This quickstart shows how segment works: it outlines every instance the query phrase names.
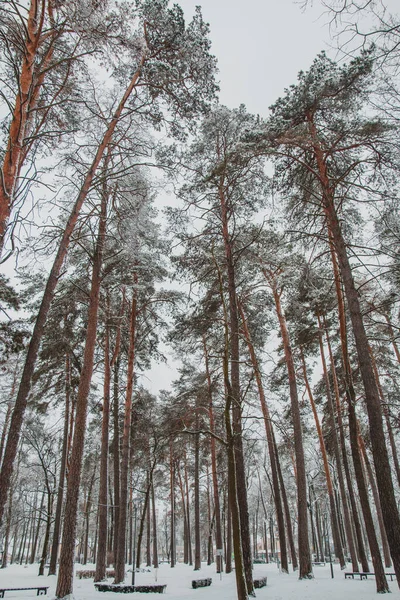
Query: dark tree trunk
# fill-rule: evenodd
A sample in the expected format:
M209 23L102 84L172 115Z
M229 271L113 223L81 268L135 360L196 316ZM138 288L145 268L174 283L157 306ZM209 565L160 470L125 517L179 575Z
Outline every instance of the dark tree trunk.
M46 526L41 556L38 575L43 576L48 553L48 548L50 537L50 531L52 522L53 500L53 496L50 490L48 490L47 497L47 511Z
M152 486L152 481L148 481L149 487L149 499L147 503L146 520L146 567L150 567L152 563L151 558L151 502L150 502Z
M152 481L151 488L152 512L152 516L153 538L153 566L156 570L159 566L158 555L158 542L157 532L156 509L155 500L154 487L153 483Z
M209 403L208 409L210 430L211 434L210 438L211 460L212 481L213 487L213 494L215 517L215 538L217 551L218 550L222 551L223 547L222 540L221 515L219 495L219 487L217 473L216 442L213 435L215 432L215 425L213 405L212 385L209 367L208 351L205 338L203 335L203 343L206 373L208 385ZM217 554L216 561L216 570L218 574L223 571L223 556Z
M37 523L34 535L34 539L29 560L29 564L33 564L35 561L39 536L40 531L42 523L42 517L46 493L44 489L43 491L40 504L38 512ZM37 495L35 495L35 509L33 515L33 526L35 522L35 515L37 504L36 505L37 499Z
M322 337L323 328L325 329L329 356L331 365L333 365L333 357L329 337L327 326L324 317L323 327L320 316L318 316L319 336L319 341L320 351L328 402L327 402L330 420L331 432L331 438L332 438L338 478L343 509L346 537L352 562L352 568L354 573L359 571L357 556L351 524L349 507L348 505L342 467L336 424L335 413L325 356ZM335 394L339 398L339 391L335 374L333 372L333 366L332 367L332 374Z
M275 453L276 460L276 464L280 487L285 516L288 539L291 555L293 569L295 572L298 568L298 563L296 550L293 533L293 529L289 505L281 468L280 463L278 451L273 428L271 422L271 430L273 441Z
M24 366L12 416L4 457L0 474L0 527L11 479L27 402L31 387L32 378L48 314L55 290L69 245L75 227L82 207L92 186L98 167L111 140L124 108L139 79L142 67L145 61L144 55L138 68L133 75L97 149L95 156L83 182L69 217L59 244L56 256L47 281L27 352ZM80 375L85 378L86 372Z
M306 365L302 347L300 347L300 351L303 369L303 375L311 406L319 440L324 469L330 507L331 523L335 554L340 563L341 569L344 569L346 565L340 538L339 526L334 494L334 490L332 481L326 449L321 427L312 392L308 379Z
M334 201L333 192L328 175L326 162L318 142L318 135L315 123L310 115L309 126L314 145L314 149L322 192L322 205L326 216L328 230L331 237L338 260L341 278L343 282L358 358L360 372L364 387L372 451L377 479L380 498L390 550L398 584L400 587L400 519L393 487L390 465L383 426L381 404L369 351L369 344L364 325L358 292L356 288L346 246Z
M230 507L229 490L227 499L225 503L225 511L226 533L226 542L225 565L225 572L228 574L232 572L232 521L231 516Z
M61 599L72 593L73 583L73 570L77 513L80 482L86 428L87 406L93 369L94 355L96 341L101 275L102 258L106 227L106 201L103 196L101 204L101 211L98 235L93 265L85 345L82 368L77 395L76 417L73 444L69 469L67 493L66 497L65 514L59 572L56 593L56 597Z
M277 286L274 274L268 274L265 269L263 271L272 288L284 349L286 366L288 374L291 403L291 409L294 432L294 442L296 462L296 471L298 514L298 547L300 568L299 569L299 577L300 579L313 577L308 534L307 493L307 487L303 441L301 418L298 397L295 368L291 346L285 318L281 304L280 293Z
M175 467L174 462L172 441L170 441L170 527L171 531L170 540L170 564L171 568L175 567L176 559L175 532Z
M6 526L3 543L3 552L1 568L6 568L8 563L8 553L9 539L11 527L12 514L13 504L13 491L12 486L9 491L9 497Z
M113 513L114 519L113 523L114 529L113 548L114 560L113 558L114 567L116 566L118 542L119 516L120 514L120 453L119 420L119 375L120 359L118 357L114 365L113 374L114 375L113 380L113 475L114 497L114 508Z
M68 351L66 355L65 374L65 402L64 425L62 450L57 497L56 509L51 552L49 570L48 575L55 575L56 573L59 544L61 529L61 521L63 502L65 477L66 471L68 444L68 436L70 412L71 374L70 356Z
M360 433L358 438L360 451L364 461L373 495L381 537L385 565L386 569L391 567L391 561L390 552L383 520L382 510L380 504L379 496L372 467L366 451L364 441Z
M148 512L148 508L150 500L150 496L152 476L152 471L148 476L148 482L144 498L144 502L140 521L137 545L136 562L136 568L140 568L141 560L141 551L144 529L145 524Z
M224 243L227 273L229 304L229 321L230 335L229 339L230 373L230 385L232 416L233 437L235 453L235 459L237 496L240 514L240 532L247 591L250 595L254 595L249 517L247 495L247 489L243 450L242 427L242 405L240 389L240 379L239 322L235 277L235 272L233 252L233 242L229 230L228 207L224 189L224 176L222 175L218 189L221 211L222 235Z
M106 565L108 522L107 500L108 496L108 464L109 430L110 402L110 381L111 375L110 360L109 337L108 310L107 312L106 319L104 349L104 371L103 394L102 427L100 465L98 509L98 525L99 531L96 563L95 582L103 581L106 577Z
M334 385L337 416L342 457L353 518L357 541L359 559L364 572L369 572L369 567L362 535L362 530L357 508L355 498L347 455L340 397L335 365L334 362L329 337L328 331L326 328L326 336L330 355L331 367ZM330 251L333 270L338 307L341 346L342 352L342 364L345 375L345 384L349 398L355 398L355 393L352 380L352 376L347 347L347 335L345 309L341 286L340 275L333 244L330 244Z
M358 445L357 419L353 402L350 400L348 403L348 412L351 450L361 506L363 514L375 574L376 587L378 593L384 593L389 591L378 543L376 536L371 509L369 503L368 493L365 481Z
M126 389L123 434L120 479L119 512L117 552L115 571L115 583L122 583L125 577L126 535L127 508L128 502L128 479L130 448L130 443L132 404L132 399L134 376L135 344L136 331L137 303L136 293L134 290L130 311L130 322L129 341L128 360ZM134 282L136 286L138 282L137 275L134 273Z
M194 509L195 523L194 528L195 538L194 569L195 571L201 569L201 551L200 528L200 470L199 466L200 452L200 443L199 434L196 432L194 442ZM199 423L198 408L196 405L195 410L195 428L197 432L199 429Z
M277 471L275 450L273 442L272 431L272 425L268 406L266 401L263 383L256 355L249 332L243 306L239 301L238 305L242 321L244 334L248 347L257 384L259 397L264 420L271 468L273 492L273 496L276 510L281 553L281 571L288 574L288 561L284 520L281 496L281 492L279 486L279 480Z

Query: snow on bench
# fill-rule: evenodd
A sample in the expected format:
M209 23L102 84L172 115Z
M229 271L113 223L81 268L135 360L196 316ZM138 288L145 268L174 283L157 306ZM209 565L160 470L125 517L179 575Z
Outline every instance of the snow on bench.
M47 593L48 587L44 587L40 586L38 587L34 587L14 588L0 588L0 598L4 598L4 595L6 591L14 591L33 590L37 590L37 596L42 595L46 595Z
M80 571L76 571L76 576L80 579L87 579L94 578L96 573L95 570L78 570ZM107 569L106 572L106 576L109 577L115 577L115 570L113 569Z
M354 579L355 576L359 576L360 580L364 579L368 580L368 576L375 576L375 572L345 572L345 579L350 578ZM396 575L393 571L393 573L385 573L386 577L390 577L391 581L393 581L393 577L396 577Z
M193 589L197 589L199 587L205 587L210 586L212 582L212 578L204 578L206 579L192 580L192 587Z
M253 584L254 584L254 588L258 589L266 586L267 584L267 577L261 577L263 578L254 579Z
M134 585L105 583L94 583L97 591L105 592L128 593L138 592L141 593L164 593L167 586L165 585L142 585L138 586Z

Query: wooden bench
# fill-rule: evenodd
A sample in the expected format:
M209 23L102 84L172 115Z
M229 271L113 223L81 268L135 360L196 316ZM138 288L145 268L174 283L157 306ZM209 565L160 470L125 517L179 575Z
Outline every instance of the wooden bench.
M0 588L0 598L4 598L4 595L6 591L14 591L33 590L37 590L37 596L42 595L46 595L47 593L48 587L44 587L40 586L38 587L34 587L14 588Z
M375 573L371 572L345 572L345 579L350 578L354 579L354 576L359 576L360 580L364 579L368 580L368 576L375 576ZM391 581L396 577L396 575L393 571L393 573L389 572L391 573L385 573L386 577L390 577Z
M312 565L317 566L325 566L325 564L327 563L323 562L315 561L317 562L312 562Z
M212 578L204 578L206 579L192 580L192 588L195 589L199 588L200 587L206 587L211 585L212 583Z
M80 571L76 571L76 576L80 579L87 579L94 578L95 576L96 571L94 570L78 570ZM109 577L115 577L115 570L113 569L107 569L106 572L106 576Z
M266 586L267 584L267 577L263 577L261 578L253 580L254 588L258 589Z
M141 593L164 593L167 586L165 585L142 585L140 586L123 584L101 583L94 583L97 591L105 592L128 593L138 592Z
M365 579L367 580L368 576L375 576L375 573L371 572L345 572L345 579L350 578L354 579L355 576L360 578L360 580Z

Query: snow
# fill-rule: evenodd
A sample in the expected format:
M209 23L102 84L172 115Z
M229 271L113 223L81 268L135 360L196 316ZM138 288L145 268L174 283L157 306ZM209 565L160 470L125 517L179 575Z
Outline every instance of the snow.
M299 581L296 572L285 575L280 572L275 563L270 564L258 564L254 566L254 578L267 576L267 587L256 590L256 598L263 600L376 600L376 586L373 578L361 581L357 579L345 579L338 565L334 565L334 577L332 581L329 565L314 567L315 579ZM167 600L234 600L236 596L235 574L222 574L222 580L215 570L215 565L208 566L203 563L201 570L196 572L190 566L178 564L172 570L168 564L161 564L157 574L157 584L167 584L166 593L162 596L158 594L134 594L135 599L140 598L141 600L163 598ZM0 588L9 587L49 586L48 595L42 597L50 600L54 598L57 577L37 577L38 565L21 566L12 565L0 571ZM74 593L70 600L118 600L128 596L109 592L97 592L93 585L93 580L74 579ZM136 573L136 585L143 585L155 583L155 571ZM5 592L5 598L22 600L36 598L36 591ZM192 589L191 584L192 579L200 579L212 576L212 587ZM388 582L392 593L391 600L400 599L400 592L396 582ZM76 565L77 570L94 568L93 565ZM131 582L131 573L127 573L126 584ZM132 594L127 595L132 598Z

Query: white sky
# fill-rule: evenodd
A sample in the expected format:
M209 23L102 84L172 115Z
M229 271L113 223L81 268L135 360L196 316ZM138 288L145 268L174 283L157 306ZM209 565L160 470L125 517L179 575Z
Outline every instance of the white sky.
M180 0L186 19L190 20L196 5L201 4L204 19L210 24L213 55L217 56L220 72L221 91L220 96L221 103L233 108L244 102L249 111L266 117L268 108L282 93L285 87L295 83L298 70L307 70L315 56L322 49L328 50L329 38L329 30L326 16L321 16L323 11L319 1L315 1L315 5L302 12L300 4L289 0Z
M307 70L317 53L324 49L328 51L331 45L327 17L322 15L321 4L317 1L315 7L302 11L299 3L288 0L178 0L184 11L187 22L191 20L196 5L201 5L204 19L210 26L210 36L212 43L212 52L218 60L220 87L220 102L232 108L245 104L249 112L267 116L268 108L283 92L286 87L296 83L297 73L301 70ZM139 381L155 394L161 389L168 389L172 381L177 378L176 363L171 359L168 364L154 365L151 370L139 375ZM163 347L163 351L168 355L168 349Z

